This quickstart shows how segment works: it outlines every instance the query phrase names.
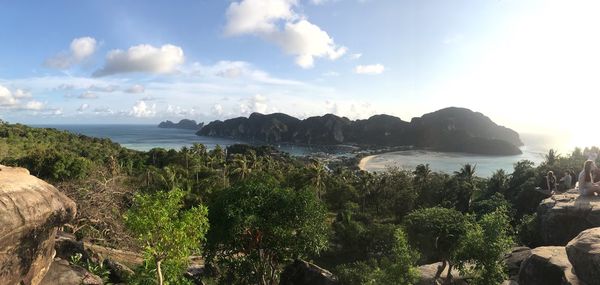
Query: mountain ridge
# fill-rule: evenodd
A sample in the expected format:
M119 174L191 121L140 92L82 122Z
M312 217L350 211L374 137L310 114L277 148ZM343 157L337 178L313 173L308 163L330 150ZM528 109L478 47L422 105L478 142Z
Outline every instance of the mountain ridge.
M368 147L412 146L450 152L460 152L495 155L513 155L522 153L518 147L523 145L518 133L509 128L498 125L485 115L465 108L449 107L413 118L408 122L394 116L383 114L375 115L363 120L352 120L332 114L310 117L302 120L283 113L262 114L254 113L247 117L237 117L222 121L218 120L210 122L198 131L196 135L258 141L270 144L287 143L298 144L321 145L351 144Z
M182 119L177 123L175 123L169 120L164 121L160 123L159 123L158 127L161 128L170 128L181 129L196 130L200 130L204 125L204 123L198 123L197 124L195 120L186 119Z

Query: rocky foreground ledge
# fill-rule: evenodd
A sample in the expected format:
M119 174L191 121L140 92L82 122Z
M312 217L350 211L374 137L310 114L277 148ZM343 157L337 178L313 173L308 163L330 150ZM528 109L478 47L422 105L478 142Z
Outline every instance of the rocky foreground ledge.
M73 219L76 213L76 207L75 203L51 185L33 176L25 169L8 167L0 165L0 285L9 285L17 284L34 285L40 284L48 271L53 261L55 253L54 248L55 235L58 227Z
M554 195L542 201L538 207L537 212L542 242L545 245L564 246L581 232L589 228L600 227L600 197L590 196L581 196L574 188L562 194Z

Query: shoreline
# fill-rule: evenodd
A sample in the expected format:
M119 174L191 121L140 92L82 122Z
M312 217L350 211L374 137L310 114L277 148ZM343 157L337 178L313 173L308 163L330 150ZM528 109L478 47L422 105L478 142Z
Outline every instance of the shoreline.
M363 157L360 161L358 165L358 167L360 170L367 171L365 168L366 164L373 158L377 155L368 155L370 156Z

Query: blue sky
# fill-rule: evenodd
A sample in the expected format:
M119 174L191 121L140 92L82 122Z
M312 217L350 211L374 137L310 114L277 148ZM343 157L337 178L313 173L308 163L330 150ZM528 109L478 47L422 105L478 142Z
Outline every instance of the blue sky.
M195 1L0 1L0 118L11 122L34 123L154 123L166 119L190 118L203 121L246 115L252 112L284 112L300 117L333 113L355 119L382 113L395 115L405 120L448 106L463 106L482 112L497 122L522 131L568 130L572 124L564 116L582 116L580 107L565 108L563 102L571 100L593 101L598 94L600 35L600 5L593 1L476 0L234 0Z

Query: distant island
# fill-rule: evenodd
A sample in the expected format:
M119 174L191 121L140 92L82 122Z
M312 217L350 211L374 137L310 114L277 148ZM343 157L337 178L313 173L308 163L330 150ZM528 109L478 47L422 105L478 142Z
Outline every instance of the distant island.
M449 107L414 118L409 123L397 117L386 115L376 115L364 120L353 120L331 114L312 117L303 120L281 113L266 114L252 113L248 118L244 117L233 118L223 121L218 120L211 122L198 130L197 135L256 141L272 144L287 143L309 145L332 145L349 144L369 148L401 146L410 146L447 152L459 152L492 155L516 155L522 153L519 147L523 145L518 133L511 129L498 125L485 115L465 108Z
M195 120L183 119L176 123L175 123L169 120L159 123L158 127L161 128L173 128L178 129L199 130L204 126L204 123L198 123L197 124Z

